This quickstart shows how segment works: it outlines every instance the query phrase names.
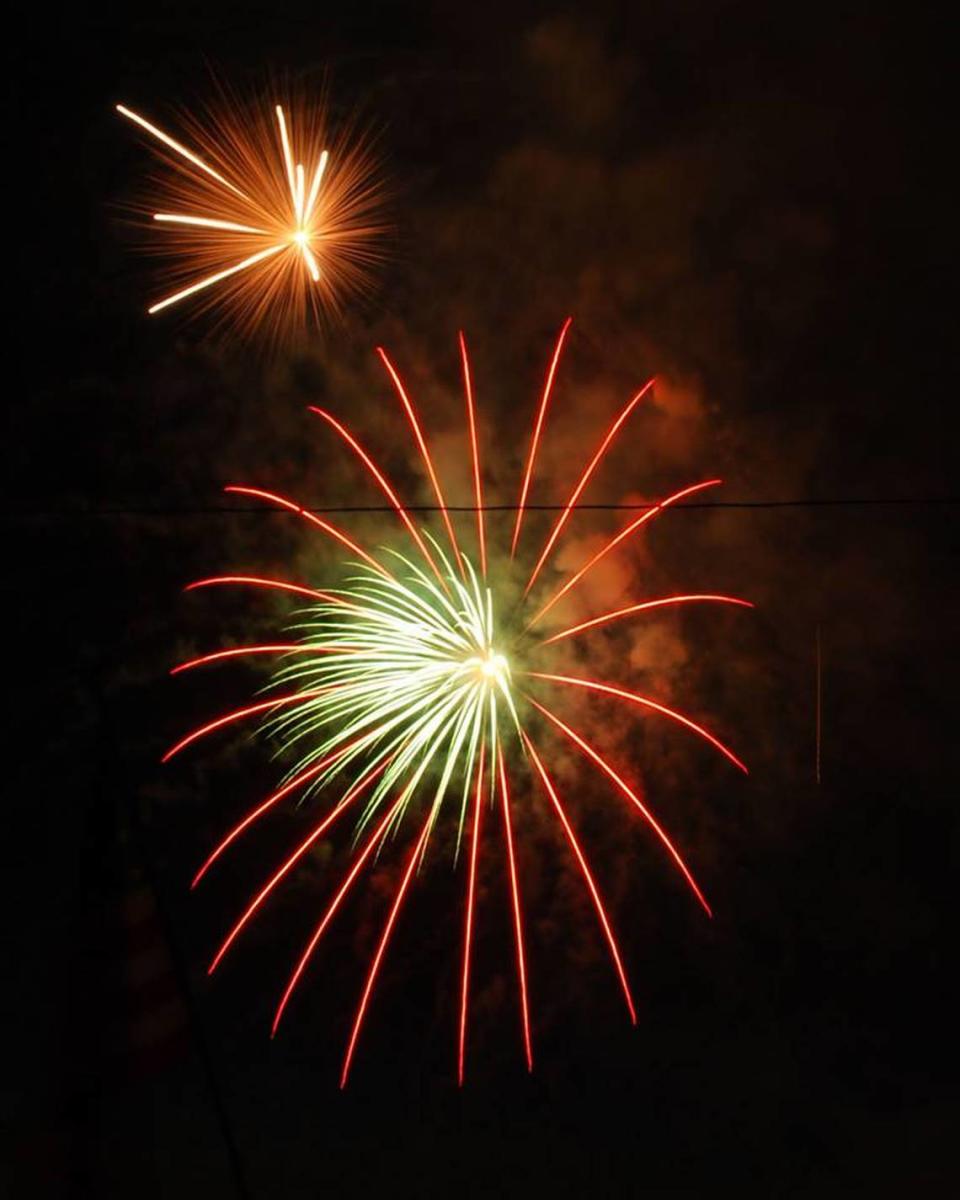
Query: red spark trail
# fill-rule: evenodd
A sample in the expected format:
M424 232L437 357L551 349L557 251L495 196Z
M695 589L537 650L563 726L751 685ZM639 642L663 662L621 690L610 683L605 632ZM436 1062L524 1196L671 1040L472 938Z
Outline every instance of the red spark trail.
M273 889L345 810L387 766L386 761L353 784L335 807L288 858L258 893L231 930L208 967L208 976L213 973L231 945Z
M518 976L520 988L522 1023L526 1058L528 1072L533 1070L533 1061L528 1009L527 986L520 902L509 807L509 794L502 750L498 750L498 765L505 835L507 847L517 956Z
M657 821L635 793L602 756L579 735L552 712L539 703L532 696L526 695L527 700L560 729L590 758L595 762L620 789L636 807L665 846L708 916L712 917L712 911L702 892L681 856Z
M348 752L357 742L353 742L346 747L342 747L334 753L296 776L272 794L251 812L237 825L229 833L216 847L197 872L191 884L191 889L195 888L210 867L230 844L251 824L293 790L318 774L326 767Z
M607 940L622 987L632 1023L637 1024L636 1013L628 982L617 945L598 890L581 849L551 781L529 738L525 733L520 733L563 826L565 832L580 866L592 898Z
M304 700L328 692L330 688L324 688L290 694L265 701L233 711L193 731L167 750L161 759L162 764L166 762L197 739L226 725L250 715L275 707Z
M469 869L462 979L458 1061L458 1086L462 1086L464 1077L465 1050L471 949L472 941L477 861L481 827L482 795L485 743L481 742L476 781L474 826Z
M609 446L623 424L646 393L653 387L655 380L651 379L626 405L605 436L600 446L587 466L558 519L548 539L524 590L525 597L529 594L550 552L571 514L580 496L587 485L594 471L603 458Z
M717 602L752 608L754 603L739 598L715 594L686 594L668 597L636 604L613 611L562 630L542 640L540 644L547 645L589 629L641 611L691 602Z
M518 507L511 548L511 559L515 556L527 496L543 424L552 388L553 381L563 344L572 321L572 317L568 317L562 326L548 371L532 439Z
M311 647L296 643L287 643L283 644L271 644L255 645L233 648L207 654L181 663L171 668L170 674L175 675L198 666L235 657L253 654L267 654L317 652L326 652L315 647Z
M338 599L323 592L286 581L253 576L231 575L205 578L192 582L184 587L184 592L217 585L242 584L271 589L286 591L334 603L344 603Z
M337 527L323 520L289 499L264 490L236 485L229 485L224 490L228 493L246 495L272 502L287 510L294 512L319 528L356 554L365 562L386 578L393 579L392 575L379 563L362 549Z
M356 1044L378 971L400 908L416 866L418 857L426 842L431 826L429 813L418 841L410 858L369 971L365 986L357 1012L344 1060L340 1082L340 1089L345 1089Z
M583 688L611 695L654 710L671 718L697 733L716 748L745 774L749 774L748 768L735 754L718 739L701 726L682 714L650 699L601 682L537 672L520 672L530 677Z
M426 561L433 571L444 590L449 595L448 586L405 508L382 473L361 445L345 427L328 412L316 406L310 405L308 410L328 422L352 448L370 472L397 513Z
M374 850L383 833L387 830L390 821L401 805L406 797L406 788L384 816L353 865L313 934L290 979L275 1013L271 1029L271 1037L274 1037L290 998L302 975L316 946L347 892L352 885L363 866Z
M461 576L465 578L465 573L455 533L444 498L415 409L407 394L399 375L383 347L377 347L377 352L391 377L409 420L435 494Z
M527 624L526 629L530 628L543 616L599 561L610 551L648 521L658 515L666 508L687 496L709 487L722 483L721 479L713 479L693 485L671 495L647 511L616 535L555 593L553 597L543 606Z
M482 489L475 412L469 363L464 333L460 331L459 336L471 447L475 494L477 509L477 521L482 577L486 578L487 568Z

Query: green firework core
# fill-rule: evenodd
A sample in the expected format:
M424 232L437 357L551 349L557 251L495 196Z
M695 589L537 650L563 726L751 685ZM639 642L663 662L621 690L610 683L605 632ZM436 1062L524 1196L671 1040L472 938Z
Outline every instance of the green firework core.
M359 833L390 796L399 795L390 823L399 822L413 801L428 804L431 829L447 799L456 801L459 814L458 847L480 745L495 763L504 735L520 738L508 660L498 647L493 594L463 555L463 575L457 574L434 542L442 566L438 578L431 577L399 553L390 552L397 569L379 571L361 563L344 588L329 594L329 600L309 608L295 628L302 641L295 655L275 672L271 686L294 687L303 699L293 710L267 720L265 727L296 760L290 776L319 767L310 790L318 790L345 772L363 771L358 786L370 786L357 828Z

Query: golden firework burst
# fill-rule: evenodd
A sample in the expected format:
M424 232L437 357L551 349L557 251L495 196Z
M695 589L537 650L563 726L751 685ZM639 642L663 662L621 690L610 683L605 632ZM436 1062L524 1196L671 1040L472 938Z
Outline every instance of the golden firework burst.
M151 315L188 303L192 312L216 310L219 324L234 326L239 333L265 332L275 339L319 321L340 315L348 298L369 291L373 269L382 256L383 191L369 137L347 128L331 138L322 105L302 102L264 104L249 110L230 99L197 117L186 112L180 120L187 134L182 142L131 108L118 103L116 110L146 134L164 169L151 175L149 200L141 209L163 236L154 248L166 261L165 292L147 307Z

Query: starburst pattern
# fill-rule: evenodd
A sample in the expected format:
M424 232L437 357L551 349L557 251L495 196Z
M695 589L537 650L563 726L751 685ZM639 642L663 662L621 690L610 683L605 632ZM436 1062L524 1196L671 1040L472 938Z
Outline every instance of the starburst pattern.
M187 136L182 142L131 108L118 103L115 110L144 133L166 169L151 179L151 198L144 210L163 237L154 248L170 262L168 292L149 305L148 312L155 315L178 305L214 311L222 324L231 324L244 333L265 329L274 340L303 326L308 320L339 313L346 299L369 288L372 269L380 257L382 189L368 140L345 129L329 146L322 106L297 103L249 110L227 96L220 108L211 108L200 121L184 113Z
M292 581L237 574L198 580L191 588L242 585L287 591L307 600L289 640L216 651L177 666L178 672L247 655L279 656L265 698L219 717L184 736L164 756L168 760L201 738L251 717L261 717L261 730L295 763L279 787L230 830L204 862L193 882L198 883L229 846L277 805L297 795L321 797L325 815L251 899L214 956L210 970L217 967L270 895L344 814L355 815L353 864L327 904L279 999L272 1025L276 1030L322 939L347 894L390 836L413 825L415 834L356 1009L341 1076L345 1086L379 970L413 876L427 855L432 832L449 811L456 825L456 855L464 848L466 878L458 1043L458 1079L464 1079L477 877L485 810L500 808L510 890L524 1052L529 1069L533 1061L521 891L511 812L518 772L541 790L555 816L591 899L632 1022L637 1013L620 949L598 886L556 784L541 738L551 734L576 751L643 819L708 915L710 906L683 857L628 778L629 766L613 763L551 706L548 688L620 701L631 711L655 715L700 738L742 772L747 767L727 745L692 717L618 683L549 670L555 643L581 638L606 625L674 606L701 603L749 606L748 600L712 593L680 594L640 601L546 633L537 629L544 617L607 555L670 507L721 482L713 478L679 490L652 505L613 536L558 587L551 587L525 623L510 626L505 586L518 552L534 466L568 322L564 324L552 356L527 456L509 553L492 544L485 528L482 479L472 379L465 340L460 336L476 512L479 570L462 547L414 405L386 352L379 351L410 428L434 495L443 533L419 528L385 474L353 433L326 410L311 409L351 451L392 506L416 556L390 549L366 550L341 528L285 497L257 488L234 486L227 490L294 512L350 555L340 583L320 590ZM653 387L651 380L632 397L603 435L572 488L521 592L523 604L543 588L542 571L590 480L629 416Z

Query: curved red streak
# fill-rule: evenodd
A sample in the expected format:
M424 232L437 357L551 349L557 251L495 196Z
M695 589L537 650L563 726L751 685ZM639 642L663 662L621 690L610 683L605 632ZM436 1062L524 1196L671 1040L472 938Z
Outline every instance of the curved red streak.
M542 640L541 644L547 645L586 630L641 611L690 602L713 602L726 603L746 607L754 607L754 603L739 598L715 594L686 594L668 597L636 604L616 610L565 629Z
M341 902L367 860L375 849L376 845L405 796L401 794L382 819L354 864L343 883L328 907L302 955L289 981L275 1013L271 1029L271 1037L275 1036L280 1020L318 942L338 909Z
M669 496L644 513L616 535L573 576L567 581L527 624L526 629L530 628L544 615L603 557L637 529L660 513L666 508L683 498L706 488L722 483L721 479L713 479L693 485Z
M216 847L197 872L191 883L191 889L195 888L210 867L230 844L252 823L292 791L318 774L326 767L344 755L356 743L352 743L302 772L273 793L231 830L228 834Z
M548 775L528 736L523 732L521 735L535 765L547 792L557 812L585 879L596 909L608 943L626 1000L632 1023L637 1024L636 1012L620 953L598 891L584 856L556 792Z
M378 971L400 908L416 866L418 857L425 843L430 830L430 817L429 814L409 861L391 910L370 969L358 1009L345 1056L340 1081L340 1089L345 1089L356 1044Z
M480 834L485 743L481 742L475 789L475 816L469 869L462 977L458 1064L458 1086L463 1086L464 1070L471 948L472 944L474 902L478 850Z
M272 644L257 645L233 648L204 655L181 663L171 668L170 674L174 675L201 665L244 655L266 653L318 652L316 647L306 647L296 643Z
M618 697L654 710L669 717L697 733L716 748L745 774L749 774L748 768L735 754L718 739L701 726L682 714L648 698L621 689L614 686L595 681L535 672L520 672L530 677L584 688Z
M377 347L377 352L390 375L408 417L436 497L459 570L464 576L464 570L455 533L436 472L413 405L408 396L399 375L383 347Z
M203 736L235 721L273 707L296 702L321 694L330 689L312 689L275 698L233 711L191 732L172 747L162 757L160 762L165 763L191 743Z
M242 584L286 591L324 600L328 602L343 603L339 599L317 590L285 581L253 576L232 575L205 578L195 581L185 586L183 591L190 591L209 586L232 584Z
M557 366L564 341L573 318L568 317L561 328L546 378L543 392L533 435L520 497L511 548L511 557L515 556L527 496L531 480L534 463L547 407Z
M579 498L620 428L646 393L653 387L655 381L653 377L627 404L608 431L600 446L587 466L553 528L524 591L524 597L528 594L535 582L550 552L576 505Z
M235 485L228 485L224 490L228 493L246 495L269 501L297 514L316 526L348 548L374 569L387 578L394 578L385 568L336 527L320 518L289 499L261 489Z
M528 701L560 729L587 755L594 761L633 803L656 834L670 854L708 916L713 917L712 911L702 892L681 856L657 821L635 793L601 755L579 735L552 712L539 703L531 696L527 695Z
M523 1034L528 1073L533 1070L533 1061L528 1009L527 987L520 902L509 808L509 795L502 751L498 751L498 762L504 824L509 866L520 991Z
M256 896L233 927L208 967L208 975L212 975L229 948L241 931L274 888L296 863L323 834L362 791L386 768L387 763L383 763L351 787L335 807L309 835L273 875Z
M410 518L405 508L382 473L360 444L347 429L328 412L316 406L310 405L308 410L328 422L355 452L367 468L395 510L426 561L433 571L444 590L449 595L447 584Z
M471 445L474 485L477 508L477 522L482 575L485 579L487 571L483 503L478 444L470 370L466 344L464 334L460 331L459 336Z

